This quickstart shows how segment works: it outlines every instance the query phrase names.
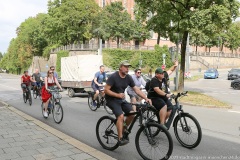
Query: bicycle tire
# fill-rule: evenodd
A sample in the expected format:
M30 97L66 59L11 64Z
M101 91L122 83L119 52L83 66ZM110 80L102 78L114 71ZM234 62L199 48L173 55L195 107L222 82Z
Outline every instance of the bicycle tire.
M94 93L90 93L88 96L88 104L89 108L93 111L96 111L97 110L97 106L93 106L93 95L92 94Z
M26 93L23 93L23 98L25 104L27 101L26 97Z
M172 153L173 149L173 143L172 138L170 134L167 129L166 129L161 125L154 122L150 122L146 124L147 125L141 127L137 132L135 139L135 144L138 152L141 157L145 160L165 160L169 159ZM158 135L154 136L151 135L151 130L152 128L156 128L156 129L161 131ZM149 146L145 147L144 146L149 144ZM157 141L161 140L160 141L160 142ZM146 133L147 131L147 135Z
M118 136L117 129L115 123L116 119L112 118L114 117L106 116L102 116L98 121L96 127L96 135L99 142L101 146L105 149L113 151L119 147L118 140ZM103 142L106 141L106 144Z
M189 149L197 147L200 143L202 138L202 133L200 125L195 117L187 113L182 113L180 117L179 114L175 119L174 122L173 127L174 125L174 132L177 139L182 146ZM182 138L179 134L180 130L184 133L186 133L187 141L186 143L183 136ZM186 118L188 118L193 122L195 126L190 126L190 121L187 121ZM191 136L193 134L194 136L194 133L197 133L197 138L188 137ZM187 124L183 124L183 128L181 124L180 118L182 119L183 118L182 122L184 123L187 122ZM188 143L190 139L191 140L195 140L192 144ZM194 132L193 129L194 129L198 130ZM188 126L188 127L185 126L189 125ZM180 127L179 125L180 123ZM195 127L197 128L194 128ZM181 129L178 129L179 128Z
M58 102L54 104L56 105L53 106L52 114L53 112L53 118L56 123L59 124L62 122L64 113L63 110L63 109L62 105ZM59 117L56 115L61 115Z
M32 104L32 98L31 91L29 90L30 93L28 94L29 96L28 100L29 102L30 107Z
M37 94L37 90L33 89L33 95L34 99L36 99L38 95Z
M106 104L106 100L104 100L103 104L104 108L108 114L113 115L113 113L112 109L107 106Z
M41 104L42 116L46 119L49 117L45 117L44 114L44 103L42 102Z

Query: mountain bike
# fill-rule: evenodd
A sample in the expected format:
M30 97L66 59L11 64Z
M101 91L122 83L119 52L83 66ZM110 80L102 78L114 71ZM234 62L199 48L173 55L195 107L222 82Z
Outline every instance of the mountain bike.
M52 96L49 101L48 108L48 115L52 113L53 114L53 118L56 123L60 124L62 122L63 118L63 108L60 102L60 101L62 97L60 93L59 94L59 89L58 89L55 87L49 90L49 92L50 92ZM43 117L46 118L48 117L44 117L44 105L43 101L41 105L42 113Z
M174 132L177 139L182 146L190 149L193 148L197 147L200 143L202 138L202 131L199 123L195 117L190 114L183 111L183 106L179 104L179 98L187 95L187 92L181 92L183 93L179 93L176 95L172 94L171 98L175 100L175 105L173 105L173 108L168 120L167 121L165 125L168 129L169 129L173 121ZM145 113L145 118L150 119L158 123L160 122L159 113L160 112L152 109L150 109ZM157 132L152 134L158 134L159 131L155 131ZM175 116L176 112L177 114L176 118Z
M172 153L173 147L173 142L170 134L167 129L166 129L160 124L151 121L150 122L148 118L142 119L141 125L136 134L135 141L135 145L139 154L143 159L148 160L153 160L158 159L165 160L169 159ZM117 119L108 115L100 118L97 123L96 128L96 135L99 142L101 146L105 149L113 151L119 147L118 140L118 135L116 125ZM131 104L136 106L137 111L132 113L125 114L124 116L135 115L134 119L128 128L124 132L123 137L126 138L130 134L133 127L138 118L138 117L142 117L144 112L150 109L154 110L154 107L146 103L144 104ZM159 131L158 134L153 135L152 133L156 131Z
M106 101L105 96L103 90L104 89L101 89L99 94L96 100L97 101L97 105L95 107L93 104L93 100L95 93L96 92L88 92L88 104L89 108L93 111L96 111L98 107L99 109L101 105L102 106L103 106L107 113L111 115L113 115L113 113L111 109L106 105Z
M35 100L39 95L39 98L41 98L41 91L42 87L38 85L37 84L36 89L34 85L33 92L33 96Z
M23 98L25 104L28 100L30 107L32 104L32 99L30 87L27 85L29 83L22 83L26 85L23 87Z

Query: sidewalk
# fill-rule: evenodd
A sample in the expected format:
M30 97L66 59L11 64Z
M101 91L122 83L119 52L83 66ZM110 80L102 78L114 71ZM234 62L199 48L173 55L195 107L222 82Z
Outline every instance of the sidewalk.
M0 102L0 160L10 159L13 160L46 160L48 159L55 160L112 160L113 158L71 137L37 120L14 108Z

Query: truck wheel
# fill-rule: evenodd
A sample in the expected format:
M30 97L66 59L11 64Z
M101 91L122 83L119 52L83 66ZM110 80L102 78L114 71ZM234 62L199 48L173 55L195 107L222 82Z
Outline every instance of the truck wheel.
M68 90L68 95L69 97L73 97L75 93L74 89L70 88Z

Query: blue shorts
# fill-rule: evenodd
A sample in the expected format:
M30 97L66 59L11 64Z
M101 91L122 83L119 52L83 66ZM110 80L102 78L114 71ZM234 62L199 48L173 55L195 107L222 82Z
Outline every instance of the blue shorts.
M36 86L41 87L41 82L33 82L33 85Z
M94 92L96 92L98 90L99 91L103 90L103 86L98 86L98 85L94 83L90 86L93 88Z
M116 99L108 99L107 102L107 106L112 109L112 110L116 117L117 117L124 113L130 113L130 111L133 111L132 105L130 104L125 100L118 99L114 98Z

